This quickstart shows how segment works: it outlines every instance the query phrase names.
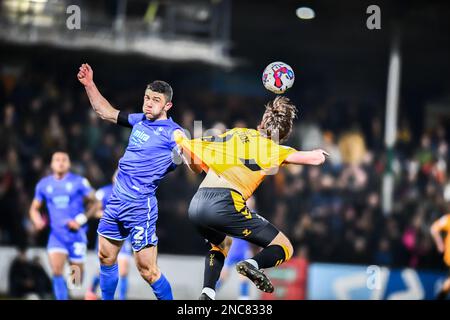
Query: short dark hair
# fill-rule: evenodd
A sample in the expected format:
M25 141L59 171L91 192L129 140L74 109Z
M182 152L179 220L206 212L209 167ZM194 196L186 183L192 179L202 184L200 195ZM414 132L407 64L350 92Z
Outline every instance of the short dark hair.
M166 102L171 102L172 100L173 94L173 90L172 88L167 82L159 80L156 80L147 85L147 89L148 89L155 92L162 93L165 97L166 98Z

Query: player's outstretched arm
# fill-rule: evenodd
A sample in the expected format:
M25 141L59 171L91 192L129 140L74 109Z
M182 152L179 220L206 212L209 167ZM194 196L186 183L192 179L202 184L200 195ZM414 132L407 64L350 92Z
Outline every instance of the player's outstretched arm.
M442 253L444 252L444 243L440 233L442 229L443 220L440 220L446 218L444 217L434 222L431 227L430 230L431 235L436 245L439 252Z
M101 94L97 88L93 80L93 71L91 67L86 63L81 65L77 77L78 79L84 86L93 110L103 119L111 122L116 123L118 118L119 110L115 109Z
M42 202L36 199L34 199L30 207L29 211L29 215L32 222L35 228L39 231L43 229L45 229L44 228L46 224L42 217L40 213L41 205L42 207Z
M177 144L178 144L179 148L180 154L184 163L186 164L191 171L197 174L201 173L203 170L201 164L197 163L195 159L193 158L191 153L185 151L182 144L183 140L187 138L184 133L180 130L175 130L174 135L174 139Z
M317 150L309 151L298 151L291 154L285 159L284 163L290 164L305 165L318 165L322 164L326 160L326 156L330 155L325 151L321 149L315 149Z

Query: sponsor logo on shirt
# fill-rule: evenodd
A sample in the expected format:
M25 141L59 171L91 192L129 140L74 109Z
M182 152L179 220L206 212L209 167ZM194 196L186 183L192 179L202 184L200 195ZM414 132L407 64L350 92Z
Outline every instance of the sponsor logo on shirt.
M151 137L143 131L136 129L135 129L132 134L130 142L135 145L140 146L141 146Z

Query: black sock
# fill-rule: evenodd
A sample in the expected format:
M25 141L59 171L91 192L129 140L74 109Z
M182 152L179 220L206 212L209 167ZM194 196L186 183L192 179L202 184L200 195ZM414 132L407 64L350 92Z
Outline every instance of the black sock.
M254 260L258 263L258 268L263 269L273 267L279 265L287 259L284 248L279 245L270 245L261 251L252 258Z
M220 276L221 271L223 267L225 258L224 254L220 251L216 250L210 250L207 255L205 261L204 279L204 283L203 287L207 287L215 290L216 284Z
M447 292L443 290L441 290L436 297L437 300L445 300L447 296L448 292Z

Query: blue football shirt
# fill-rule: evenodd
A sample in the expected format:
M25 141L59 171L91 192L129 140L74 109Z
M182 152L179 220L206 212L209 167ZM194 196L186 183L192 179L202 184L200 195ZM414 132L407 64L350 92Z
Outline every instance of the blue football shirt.
M67 225L68 221L72 220L80 213L84 213L85 212L83 200L93 190L86 178L73 173L69 172L63 178L58 180L52 174L41 179L36 186L34 198L41 202L45 200L49 214L50 220L50 226L53 232L64 232L68 230ZM86 229L88 225L84 225L84 229Z
M102 206L103 210L105 208L112 193L113 187L113 186L114 185L110 184L108 185L107 185L98 189L95 194L97 200L102 202Z
M170 118L162 120L148 120L143 113L128 114L128 122L133 127L125 153L119 162L117 178L113 188L114 192L119 198L127 200L132 199L141 199L155 194L155 192L161 180L167 173L176 168L176 165L173 160L172 152L177 146L173 136L173 132L181 127Z

